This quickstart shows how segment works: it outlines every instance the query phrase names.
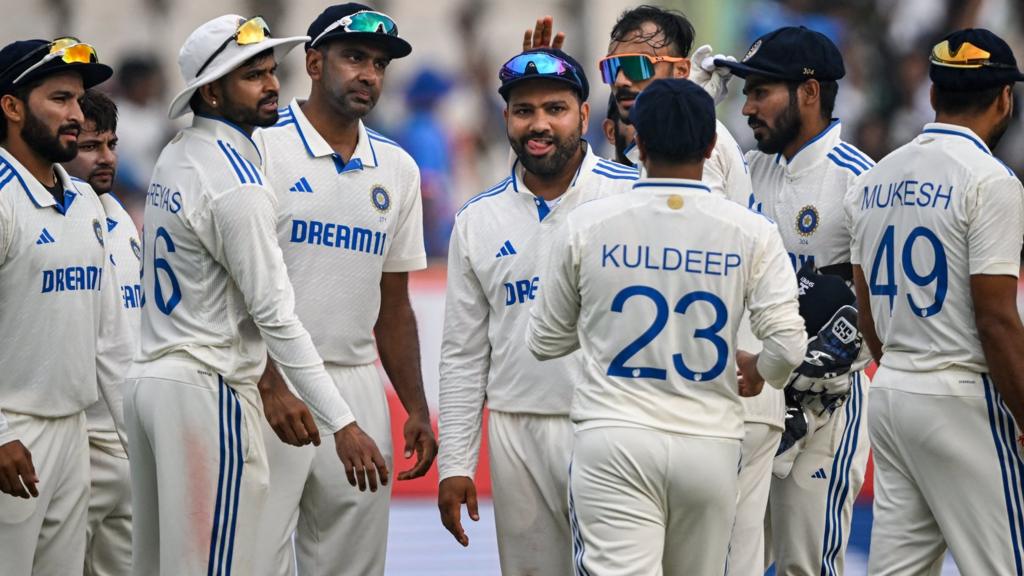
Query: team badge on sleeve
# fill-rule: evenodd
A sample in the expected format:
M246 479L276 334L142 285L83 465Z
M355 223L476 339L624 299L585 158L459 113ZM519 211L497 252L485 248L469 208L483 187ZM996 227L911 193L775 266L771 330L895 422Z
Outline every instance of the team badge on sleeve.
M802 236L811 236L816 230L819 223L819 214L816 208L812 204L802 208L797 215L796 224L797 232Z
M386 213L390 210L391 202L389 194L383 186L379 185L375 185L371 190L371 200L375 208L382 213Z
M93 229L97 240L101 246L104 246L103 231L102 225L98 219L93 219Z
M130 245L133 252L136 257L141 261L142 253L142 248L138 240L133 236L130 240Z

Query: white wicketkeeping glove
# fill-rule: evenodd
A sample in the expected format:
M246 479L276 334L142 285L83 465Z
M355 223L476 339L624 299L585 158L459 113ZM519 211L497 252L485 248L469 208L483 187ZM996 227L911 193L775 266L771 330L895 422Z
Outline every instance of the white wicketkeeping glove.
M691 57L691 66L689 79L703 88L713 98L716 105L722 102L728 94L728 82L732 76L731 70L714 64L715 59L722 59L736 62L735 57L718 54L712 56L712 47L706 44L696 48Z

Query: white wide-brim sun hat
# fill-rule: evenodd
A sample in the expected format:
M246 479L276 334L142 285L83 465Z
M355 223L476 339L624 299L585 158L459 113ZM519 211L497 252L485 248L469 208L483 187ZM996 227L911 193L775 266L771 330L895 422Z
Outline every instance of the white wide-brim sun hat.
M273 49L275 58L279 62L295 47L308 41L308 36L277 38L268 36L263 41L242 46L233 41L229 41L226 46L206 67L199 76L199 70L211 55L228 39L235 35L240 25L249 19L238 15L231 14L218 17L203 24L190 34L180 50L178 61L182 77L186 85L184 89L176 95L170 106L168 114L171 119L177 118L190 111L189 104L193 94L201 87L225 76L252 57L268 49Z

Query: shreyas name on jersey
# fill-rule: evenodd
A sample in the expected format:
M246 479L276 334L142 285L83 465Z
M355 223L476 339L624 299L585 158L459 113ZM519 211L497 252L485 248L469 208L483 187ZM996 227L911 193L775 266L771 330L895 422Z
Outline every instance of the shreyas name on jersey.
M876 184L872 187L864 186L862 199L861 210L893 208L902 207L939 208L949 210L953 189L952 185L914 180L904 180L899 182L891 182L887 184Z
M42 270L42 284L41 293L50 293L89 290L99 291L101 289L102 269L95 266L68 266L70 267Z
M602 248L601 263L602 267L655 270L671 272L680 270L687 273L717 276L728 276L731 271L741 265L742 260L740 254L669 247L653 247L648 245L604 244Z
M290 241L294 243L331 247L381 256L383 256L388 233L355 226L310 220L292 219Z
M181 210L182 206L182 198L180 192L176 190L172 190L168 187L160 184L156 182L152 182L147 193L146 204L169 212L175 214Z

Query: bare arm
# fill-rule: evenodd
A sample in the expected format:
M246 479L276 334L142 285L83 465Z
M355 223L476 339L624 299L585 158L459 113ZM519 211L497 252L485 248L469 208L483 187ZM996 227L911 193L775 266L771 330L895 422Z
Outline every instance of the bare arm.
M381 362L404 408L409 416L404 429L405 445L404 456L409 459L415 450L417 460L413 468L399 474L399 480L413 479L424 475L432 464L437 452L437 443L431 426L429 411L423 388L418 337L415 317L408 295L408 273L382 273L381 286L381 307L374 330Z
M971 290L975 314L975 319L983 349L993 382L1019 425L1024 424L1024 329L1016 306L1017 280L1014 276L994 275L971 275Z
M880 362L882 357L882 344L876 332L870 305L870 298L867 283L862 268L858 265L853 265L853 277L858 309L858 327L870 351L875 362Z

